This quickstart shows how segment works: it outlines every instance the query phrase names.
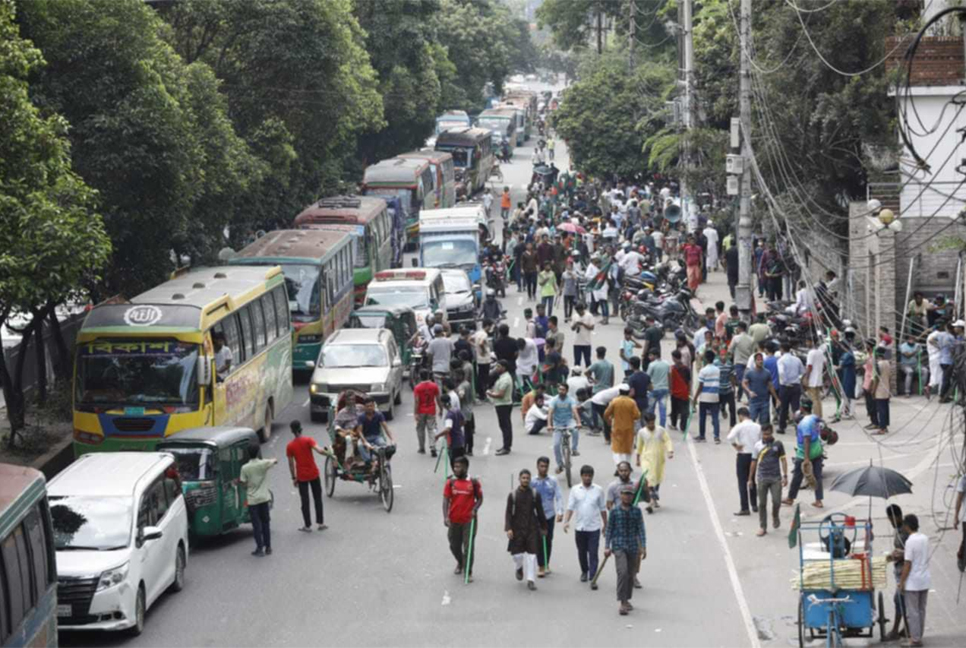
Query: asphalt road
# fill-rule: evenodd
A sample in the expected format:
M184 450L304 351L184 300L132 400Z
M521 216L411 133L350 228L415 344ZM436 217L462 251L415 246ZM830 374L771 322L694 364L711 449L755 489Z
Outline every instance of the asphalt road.
M728 445L694 445L673 432L676 454L668 465L661 510L647 518L648 555L640 576L645 588L635 591L635 609L628 617L618 617L613 564L608 564L596 593L580 582L574 543L558 525L552 575L539 581L536 593L515 580L503 528L504 501L520 468L534 468L537 456L552 455L550 436L525 437L518 411L514 413L515 438L512 455L495 457L501 436L492 406L477 406L476 456L471 459L470 473L480 479L484 491L476 553L475 582L467 586L454 574L441 513L442 473L434 473L435 459L417 454L411 394L407 391L391 425L400 445L394 460L395 506L389 515L364 485L340 482L324 506L328 531L300 534L299 500L284 464L289 421L297 418L321 445L329 442L324 426L310 423L307 385L297 386L297 398L280 416L264 453L281 461L271 475L276 504L272 514L274 556L253 559L250 526L191 550L185 591L163 597L149 611L143 636L133 639L101 634L61 635L66 645L189 646L383 646L470 645L576 646L593 645L716 646L783 645L794 643L798 597L788 584L798 567L798 553L787 548L788 509L784 509L785 530L755 539L756 520L731 516L737 508L733 451ZM844 434L827 471L832 474L875 457L893 467L914 472L922 483L932 481L934 467L944 476L952 470L938 461L940 428L923 426L924 402L907 401L894 408L893 420L904 425L893 448L878 447L854 426L838 428ZM930 597L932 645L959 645L966 629L954 597L958 573L950 567L951 533L935 558L934 582L940 593ZM588 463L597 469L596 483L605 486L613 479L612 455L600 438L584 437L577 464ZM532 147L518 149L505 174L516 200L529 178ZM615 362L622 328L617 318L594 331L594 345L605 345ZM525 300L511 287L504 302L514 334L522 335ZM720 272L698 293L705 302L727 297ZM831 493L826 503L863 510L865 504ZM557 146L557 165L566 169L566 148ZM876 525L883 524L883 504L875 502ZM935 526L927 521L923 530L935 536Z

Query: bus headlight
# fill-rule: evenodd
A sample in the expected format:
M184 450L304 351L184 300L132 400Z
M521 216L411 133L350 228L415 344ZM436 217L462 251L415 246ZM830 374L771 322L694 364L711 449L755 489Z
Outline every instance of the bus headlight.
M99 577L96 589L97 593L118 585L124 582L128 575L129 563L126 563L121 566L110 570L104 571Z
M313 344L317 343L321 341L322 337L321 335L300 335L297 339L297 344Z
M76 442L93 445L100 445L104 440L104 436L76 429L73 432L73 437Z

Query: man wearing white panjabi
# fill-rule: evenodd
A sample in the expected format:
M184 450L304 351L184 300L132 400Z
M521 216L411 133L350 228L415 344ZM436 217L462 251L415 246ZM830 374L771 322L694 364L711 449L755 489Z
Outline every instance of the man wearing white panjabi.
M713 222L709 219L706 228L702 231L707 240L706 265L707 271L710 272L717 269L718 261L718 246L719 238L718 233L714 226Z

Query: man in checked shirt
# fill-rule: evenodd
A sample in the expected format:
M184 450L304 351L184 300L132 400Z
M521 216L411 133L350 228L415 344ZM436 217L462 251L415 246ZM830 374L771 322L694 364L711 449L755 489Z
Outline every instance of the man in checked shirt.
M614 553L617 576L617 597L620 602L619 615L627 615L632 608L630 601L633 592L639 553L642 559L646 558L646 538L643 518L640 508L632 506L635 493L634 485L628 484L621 489L621 505L611 510L610 519L607 524L605 536L605 559Z

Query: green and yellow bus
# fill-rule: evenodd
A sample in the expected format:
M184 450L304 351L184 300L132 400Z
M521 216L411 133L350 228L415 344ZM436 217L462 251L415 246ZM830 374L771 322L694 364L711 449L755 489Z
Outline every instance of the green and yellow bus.
M305 208L295 219L294 227L301 230L331 230L350 233L356 241L353 276L355 305L360 306L364 300L366 288L376 272L393 267L393 259L397 248L401 259L405 236L403 215L398 213L398 220L390 212L387 201L381 198L358 196L338 196L324 199ZM390 199L397 205L398 200Z
M0 463L0 647L54 647L58 646L57 623L57 578L55 549L44 475L31 468Z
M314 367L323 342L331 333L345 325L353 308L354 262L357 238L344 226L331 226L344 231L320 230L280 230L266 234L242 250L228 262L233 266L280 266L284 275L294 330L293 371L311 371Z
M292 398L292 329L284 276L281 268L228 266L187 272L124 303L101 304L89 311L75 342L73 406L74 449L77 456L90 451L153 450L158 441L188 428L229 424L256 429L263 440L269 438L274 414L283 410ZM227 343L217 350L213 338L223 338Z
M418 236L418 224L419 214L422 209L432 209L435 203L433 171L428 160L420 159L405 159L396 157L388 160L383 160L365 169L362 184L362 194L370 196L398 199L405 226L406 247L414 247Z

